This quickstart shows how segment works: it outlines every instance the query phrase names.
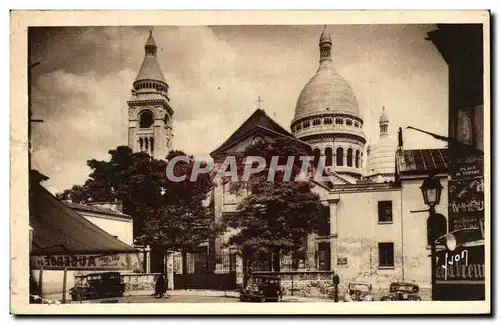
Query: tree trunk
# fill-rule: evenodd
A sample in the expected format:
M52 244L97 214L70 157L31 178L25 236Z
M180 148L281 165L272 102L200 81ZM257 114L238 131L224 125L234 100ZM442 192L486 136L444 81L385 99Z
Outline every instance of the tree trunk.
M278 250L279 251L273 251L272 253L273 257L273 261L272 268L273 266L273 271L278 272L280 272L280 251Z
M243 253L243 285L245 288L247 284L251 274L251 259L249 251L248 251L245 249L244 249L242 255Z
M181 254L182 254L182 272L183 274L187 274L188 273L187 264L187 253L183 251Z

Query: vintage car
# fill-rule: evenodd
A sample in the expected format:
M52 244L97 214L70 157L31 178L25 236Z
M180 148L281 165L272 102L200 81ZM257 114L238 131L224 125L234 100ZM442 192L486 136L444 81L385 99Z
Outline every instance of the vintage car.
M381 301L420 301L421 297L419 295L419 287L417 284L405 282L394 282L390 284L389 294L381 297Z
M371 301L373 300L372 291L372 285L367 283L361 282L351 282L348 284L348 288L346 293L344 296L344 302L359 301Z
M119 272L106 272L102 273L95 273L77 277L77 281L75 285L69 292L73 300L77 301L94 298L115 297L120 297L124 295L125 285Z
M240 301L256 301L265 302L271 300L277 301L281 301L282 297L282 293L281 282L280 278L273 276L255 275L249 279L248 285L240 290Z

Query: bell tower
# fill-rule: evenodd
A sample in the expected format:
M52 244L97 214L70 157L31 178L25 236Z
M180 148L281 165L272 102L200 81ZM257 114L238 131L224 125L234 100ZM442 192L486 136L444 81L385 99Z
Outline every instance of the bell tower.
M172 146L172 139L173 135L172 126L172 117L174 112L170 105L170 99L168 95L169 86L166 81L157 59L157 46L151 31L145 45L145 56L137 76L133 84L132 94L132 98L127 102L129 119L128 144L134 153L144 151L156 159L165 159Z

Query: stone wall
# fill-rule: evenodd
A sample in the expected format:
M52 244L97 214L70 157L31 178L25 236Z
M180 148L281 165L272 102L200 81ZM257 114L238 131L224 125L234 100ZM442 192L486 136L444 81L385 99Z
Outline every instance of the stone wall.
M281 278L281 283L284 295L287 296L310 297L329 298L333 298L334 287L332 281L333 271L311 271L309 272L254 272L254 276L260 274L277 276ZM389 293L389 286L386 287L373 285L372 295L376 300L380 300L381 297ZM425 301L431 301L431 288L420 288L420 297ZM339 300L342 300L347 290L348 282L341 282L339 285Z
M160 273L131 273L127 274L121 274L125 284L125 292L134 291L149 290L154 291L155 287L155 282Z
M281 283L284 295L288 296L317 297L327 297L331 292L333 288L332 281L333 272L329 271L312 271L310 272L255 272L252 274L256 275L260 274L277 276L281 278Z

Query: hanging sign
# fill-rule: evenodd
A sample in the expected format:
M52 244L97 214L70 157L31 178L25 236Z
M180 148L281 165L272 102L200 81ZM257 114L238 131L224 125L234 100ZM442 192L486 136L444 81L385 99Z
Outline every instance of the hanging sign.
M437 254L437 262L438 266L436 270L436 279L443 281L485 281L484 245L480 246L457 249L456 251L445 250Z

